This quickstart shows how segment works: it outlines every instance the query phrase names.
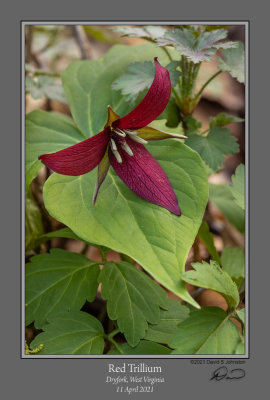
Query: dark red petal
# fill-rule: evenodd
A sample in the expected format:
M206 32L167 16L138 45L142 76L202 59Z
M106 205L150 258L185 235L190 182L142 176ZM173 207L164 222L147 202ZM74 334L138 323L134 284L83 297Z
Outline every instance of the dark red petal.
M109 138L106 129L96 135L77 144L71 146L67 148L51 154L46 154L39 156L39 159L49 168L55 172L65 175L77 176L89 172L97 166L101 160L105 152Z
M115 127L119 127L121 129L138 129L143 127L147 125L159 116L163 111L167 105L170 97L171 89L171 85L170 78L168 70L160 65L156 56L155 61L155 65L156 71L154 80L149 90L144 98L138 106L128 114L119 120L115 122Z
M177 198L167 176L162 168L159 164L147 150L144 146L136 142L129 140L128 143L132 150L134 155L130 156L118 146L118 150L121 155L122 163L118 163L110 148L109 151L109 155L111 164L118 175L130 189L140 197L148 201L163 207L175 214L180 216L181 212L178 203Z

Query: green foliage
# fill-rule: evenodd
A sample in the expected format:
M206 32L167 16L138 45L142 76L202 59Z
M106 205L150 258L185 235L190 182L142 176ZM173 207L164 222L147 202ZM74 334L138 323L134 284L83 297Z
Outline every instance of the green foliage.
M229 274L220 268L220 266L214 261L210 260L210 265L206 262L198 263L193 263L192 266L195 270L188 271L183 275L183 279L187 282L193 285L212 290L217 292L221 294L225 299L228 305L229 309L233 309L238 306L239 300L239 296L236 284L234 283Z
M122 95L125 96L125 100L130 104L134 105L137 98L140 93L145 90L150 88L154 78L155 74L155 69L154 65L152 61L148 61L144 62L138 62L131 64L127 68L127 73L121 76L114 81L111 86L113 90L121 90ZM172 61L164 68L167 68L169 72L172 86L175 86L181 73L176 69L179 65L179 61Z
M104 346L103 328L100 322L95 318L93 316L80 311L75 311L71 312L62 312L51 315L48 319L49 324L44 327L44 332L40 333L31 343L31 349L42 344L44 345L39 354L51 354L55 355L60 354L102 354Z
M102 285L101 290L102 297L107 300L107 311L110 319L117 320L118 327L124 334L130 346L135 347L139 342L139 340L145 336L145 332L148 327L148 323L158 323L160 318L160 311L159 307L167 308L168 299L165 291L158 285L151 280L147 275L140 271L134 266L126 262L119 263L106 263L99 275L99 281Z
M235 116L229 115L225 113L219 113L217 116L213 117L211 117L210 122L210 128L212 128L216 126L222 127L231 123L236 122L241 122L245 121L241 118Z
M35 250L38 247L39 243L38 239L44 232L40 211L28 193L25 202L25 249L26 253L31 250Z
M214 244L214 239L212 234L209 229L209 227L206 221L202 221L202 223L198 232L198 236L199 238L205 246L214 261L215 261L219 264L221 264L220 256L219 255Z
M140 341L138 345L134 347L129 346L127 343L123 344L119 346L119 349L121 349L121 353L118 349L114 348L109 351L108 354L113 355L118 355L122 354L129 355L140 355L138 354L145 355L167 355L171 353L171 349L167 347L161 345L150 341L146 341L142 340L144 341Z
M202 123L193 117L191 116L185 116L185 118L184 120L187 128L186 131L186 135L189 136L194 134L198 134L202 124L200 124Z
M181 55L185 56L189 59L195 64L199 63L203 61L210 61L212 55L216 53L217 50L221 48L226 49L235 47L236 44L233 42L220 42L227 37L227 31L223 29L219 29L208 32L205 32L198 36L193 30L189 29L176 29L172 31L167 31L164 36L159 39L157 43L161 46L172 45L179 51Z
M224 60L221 58L219 58L219 68L223 71L227 71L235 78L239 81L239 82L244 83L245 79L245 53L243 44L240 42L235 42L237 45L233 47L235 48L225 49L223 50Z
M61 114L51 113L40 110L36 110L26 115L25 140L25 178L26 190L27 190L32 180L36 177L38 172L44 165L38 160L38 156L45 153L55 152L85 139L87 138L76 128L71 119Z
M236 174L232 176L232 185L230 188L233 196L235 200L236 204L244 210L245 210L245 166L241 163L236 169L235 173Z
M151 43L147 43L142 45L129 47L130 46L119 45L113 46L101 59L88 61L80 61L74 62L63 72L62 77L63 86L70 106L73 118L78 127L87 137L92 136L102 130L107 120L107 106L110 105L115 112L121 116L125 115L132 110L133 106L125 101L120 91L116 91L111 89L112 82L124 74L131 63L145 61L152 61L157 56L161 65L167 65L170 61L169 57L160 49ZM180 56L175 52L170 52L175 58Z
M190 317L179 324L177 333L169 346L175 349L172 354L225 354L233 354L239 342L239 334L237 326L228 318L227 313L220 308L214 307L204 307L200 310L191 310Z
M233 248L229 246L227 246L223 251L221 257L221 264L223 268L223 270L227 272L237 284L238 288L240 287L244 279L245 275L245 258L243 253L241 249L239 248Z
M113 171L109 172L100 192L97 202L94 207L91 201L96 181L96 170L79 177L63 176L55 173L46 182L43 192L45 205L50 214L58 220L66 225L81 238L89 242L105 246L127 255L134 259L160 283L188 302L196 306L197 304L188 293L181 278L189 250L193 243L201 222L208 197L208 187L207 176L202 162L198 154L176 139L150 143L146 146L164 169L170 180L178 197L182 213L180 218L160 207L145 201L134 194L120 179Z
M143 38L147 40L154 41L159 38L164 36L164 35L167 30L163 27L154 25L156 26L139 26L141 27L135 26L118 26L111 29L115 32L123 33L122 34L122 36L135 37Z
M243 233L245 229L245 214L243 210L235 203L230 188L229 184L213 184L209 183L209 198L219 209L229 221L233 225L237 228L239 232Z
M97 41L105 43L111 43L113 44L118 43L121 41L120 40L107 34L103 27L98 27L96 26L94 27L90 25L82 25L84 31L94 39Z
M73 253L60 249L52 249L50 254L42 254L32 257L30 263L26 264L25 270L26 294L25 298L26 304L26 325L34 321L37 328L44 327L50 314L64 310L71 311L79 311L86 300L91 301L95 298L98 285L97 279L99 272L99 266L81 254Z
M237 143L236 138L231 135L231 131L225 128L215 126L210 129L209 133L206 137L195 134L190 134L188 138L185 143L190 147L199 153L202 158L205 162L211 169L216 170L221 166L224 159L224 155L237 153L239 150L239 146Z
M145 339L159 343L169 344L177 331L177 325L181 322L188 318L189 313L189 309L178 301L173 299L169 299L169 306L168 310L160 310L160 321L156 324L149 324L148 330L146 332Z
M26 77L25 81L25 85L26 93L29 93L35 99L37 99L45 97L51 100L55 100L60 102L66 104L67 102L62 85L55 82L55 80L52 76L41 75L41 76L30 77L30 76Z

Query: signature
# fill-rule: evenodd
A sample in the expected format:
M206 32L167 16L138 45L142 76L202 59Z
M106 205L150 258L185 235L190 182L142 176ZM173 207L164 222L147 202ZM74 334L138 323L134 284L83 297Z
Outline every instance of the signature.
M230 380L234 380L241 379L245 377L245 370L238 368L232 369L229 371L226 366L221 366L223 367L220 367L213 372L213 376L209 379L219 381L223 379Z

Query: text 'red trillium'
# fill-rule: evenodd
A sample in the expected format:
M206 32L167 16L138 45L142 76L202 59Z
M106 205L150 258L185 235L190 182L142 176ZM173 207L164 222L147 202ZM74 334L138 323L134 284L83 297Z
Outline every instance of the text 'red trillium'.
M39 156L40 160L53 171L64 175L77 176L88 173L98 165L98 178L93 200L95 204L100 187L104 180L111 164L117 174L130 189L141 198L165 208L180 217L181 213L176 196L166 174L159 164L144 146L149 141L171 138L185 139L185 136L171 134L157 130L147 125L157 118L163 111L168 103L171 91L171 84L168 70L160 65L155 57L155 75L152 85L143 100L129 113L121 118L108 106L108 119L103 131L88 139L57 152Z

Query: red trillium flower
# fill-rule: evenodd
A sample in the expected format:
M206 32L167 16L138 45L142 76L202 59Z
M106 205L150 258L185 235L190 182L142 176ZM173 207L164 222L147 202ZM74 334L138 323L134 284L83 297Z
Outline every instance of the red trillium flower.
M125 116L121 118L108 106L108 119L103 131L88 139L55 153L42 155L38 158L48 167L59 174L76 176L88 173L98 165L98 178L93 200L95 204L100 187L104 180L111 165L117 174L130 189L141 198L165 208L176 215L181 215L177 199L169 180L163 169L144 146L148 141L176 138L185 139L185 136L166 133L147 126L162 113L169 101L171 90L171 84L168 70L160 65L155 57L155 75L152 85L144 98L137 107Z

